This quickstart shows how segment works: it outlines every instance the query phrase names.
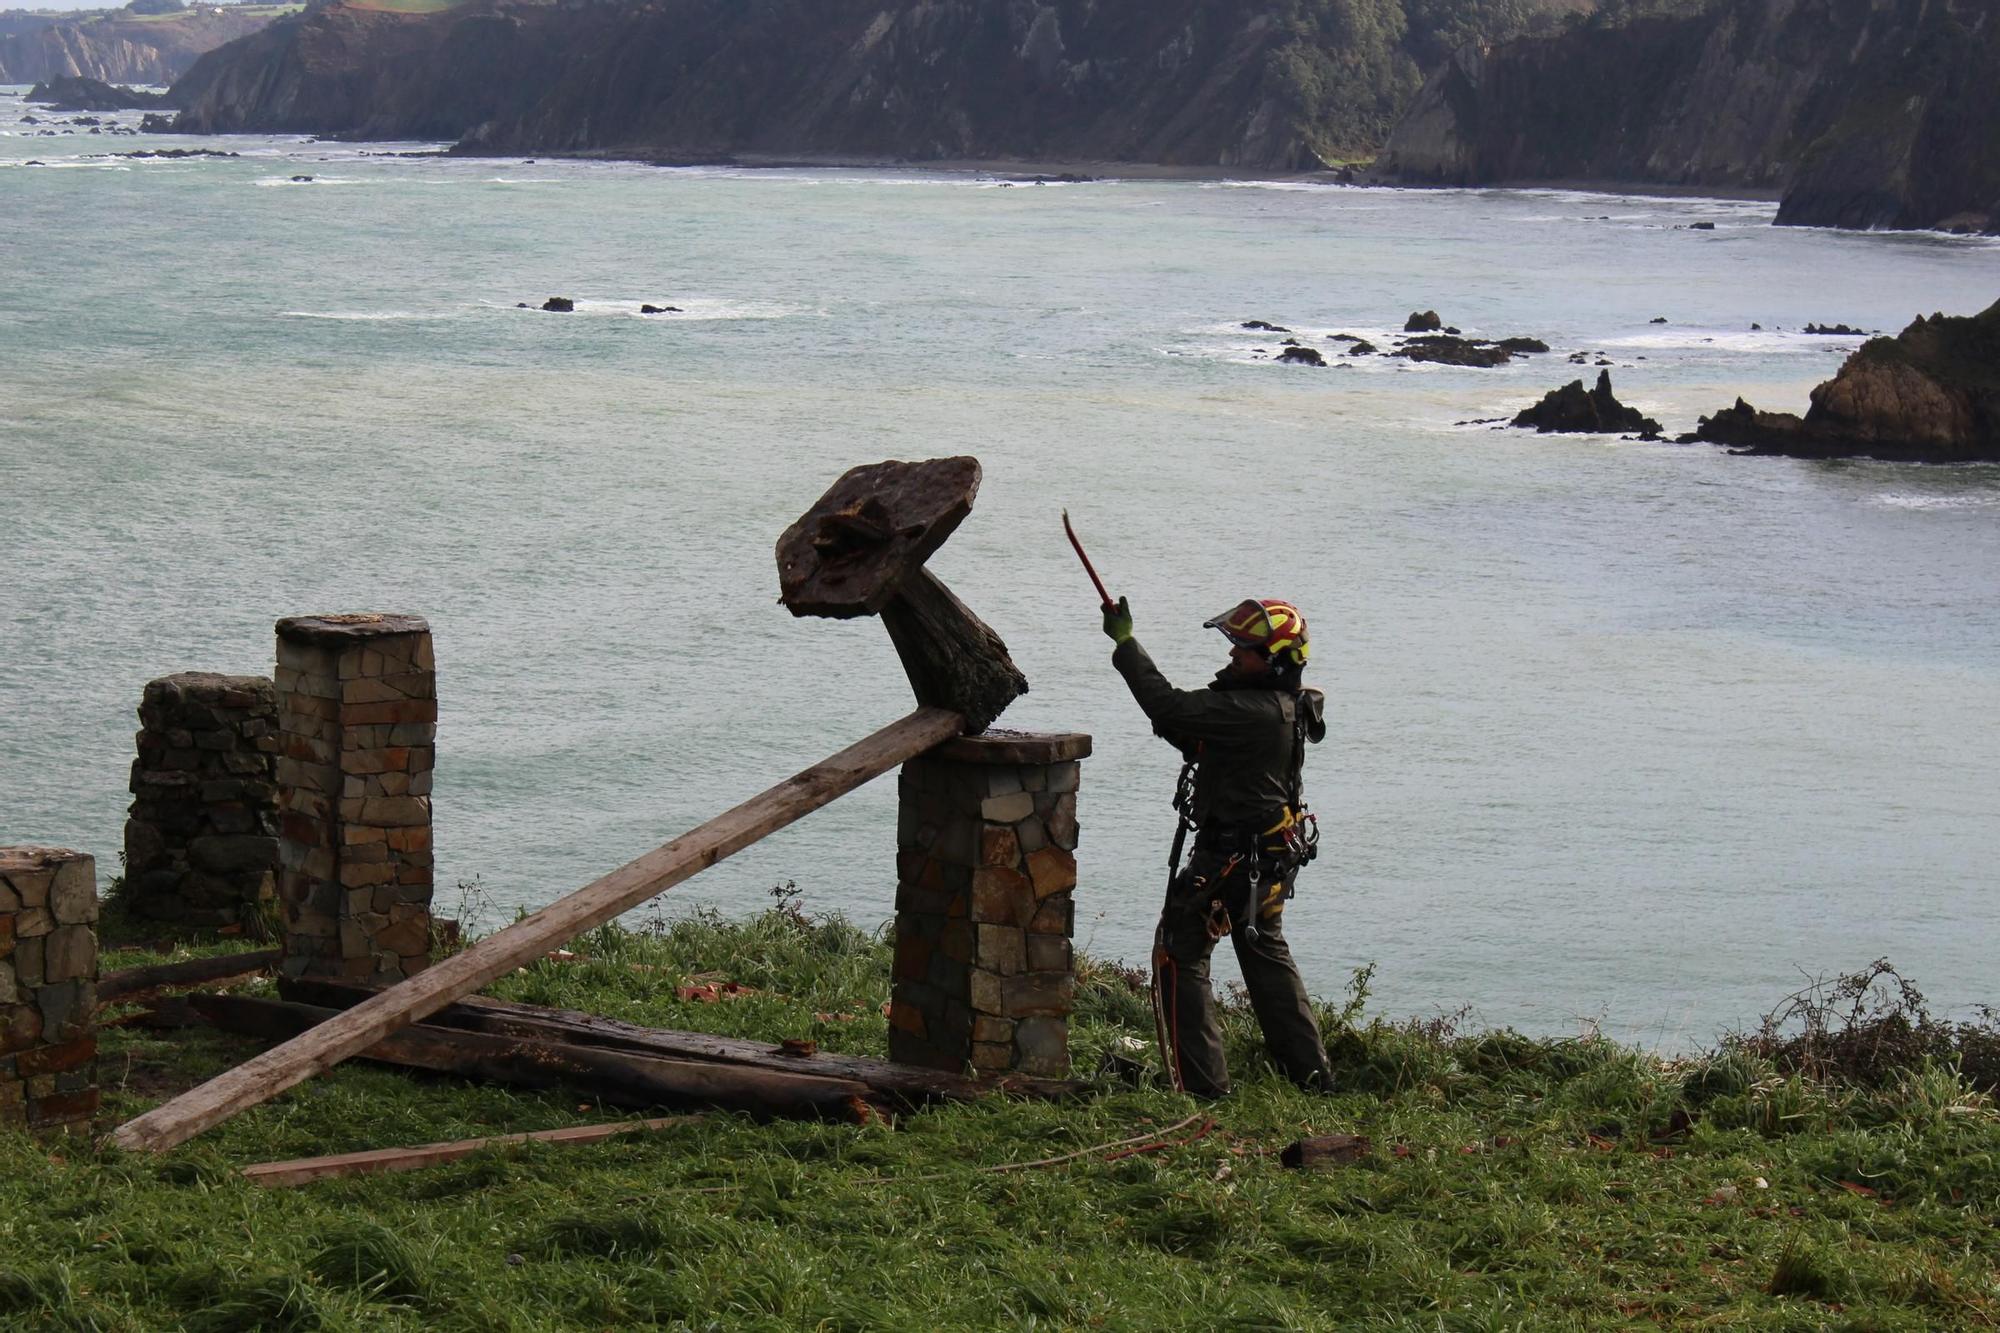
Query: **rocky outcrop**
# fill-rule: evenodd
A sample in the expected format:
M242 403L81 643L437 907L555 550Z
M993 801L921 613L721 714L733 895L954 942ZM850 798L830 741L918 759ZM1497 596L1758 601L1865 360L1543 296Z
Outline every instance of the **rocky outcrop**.
M18 22L0 30L0 83L32 84L69 77L83 77L108 83L165 85L183 75L202 54L260 29L271 21L269 9L246 14L237 6L203 7L178 14L142 17L122 10L53 16L21 16L38 22Z
M31 103L47 105L53 110L69 112L90 112L161 108L172 104L166 94L147 93L82 76L68 76L36 84L24 98Z
M1661 428L1659 423L1615 399L1608 370L1601 372L1592 390L1585 390L1580 379L1552 391L1536 404L1517 414L1511 424L1516 427L1533 428L1539 433L1613 433L1634 432L1657 438Z
M1812 458L1861 457L1934 463L2000 461L2000 301L1976 317L1921 316L1896 338L1873 338L1848 358L1834 378L1814 388L1806 416L1761 412L1739 398L1732 407L1705 418L1690 438L1724 444L1745 452Z
M1781 193L1780 224L2000 231L2000 21L1989 0L1725 0L1695 17L1638 20L1619 27L1584 26L1555 37L1463 48L1431 78L1386 144L1378 169L1389 178L1412 182L1467 184L1561 180L1763 189Z
M971 0L652 0L630 5L553 6L516 0L479 0L439 14L407 15L328 4L205 57L176 88L187 106L179 126L189 132L296 131L351 137L457 138L463 152L584 152L693 163L735 157L1098 160L1295 170L1319 165L1274 76L1272 54L1289 38L1274 0L1052 0L1001 5Z

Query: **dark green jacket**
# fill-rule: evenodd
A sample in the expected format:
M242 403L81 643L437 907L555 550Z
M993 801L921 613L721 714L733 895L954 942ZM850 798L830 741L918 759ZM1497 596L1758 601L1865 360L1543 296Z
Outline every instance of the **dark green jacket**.
M1198 763L1191 816L1201 827L1216 830L1254 826L1261 831L1277 821L1292 798L1291 783L1297 743L1295 719L1302 704L1307 712L1308 739L1317 742L1325 733L1322 698L1316 690L1292 692L1267 688L1211 687L1184 691L1170 684L1135 638L1117 645L1112 660L1159 735Z

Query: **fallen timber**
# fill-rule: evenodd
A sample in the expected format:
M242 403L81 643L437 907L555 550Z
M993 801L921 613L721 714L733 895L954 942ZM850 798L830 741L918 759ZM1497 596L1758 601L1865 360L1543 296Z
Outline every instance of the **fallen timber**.
M109 1139L124 1150L164 1151L358 1053L590 928L603 924L823 805L957 735L982 731L1028 686L997 635L922 567L969 513L982 476L976 458L958 457L910 463L892 461L851 469L780 537L777 548L782 603L796 616L882 616L920 706L915 711L758 796L247 1062L117 1127Z
M258 974L275 968L280 958L279 949L265 949L119 970L102 974L98 982L97 1001L99 1006L123 1003L163 990L198 986Z
M288 1187L328 1178L414 1170L454 1161L487 1149L535 1143L563 1145L592 1144L616 1137L657 1131L700 1120L698 1116L677 1116L581 1126L441 1142L407 1147L368 1150L263 1163L242 1168L241 1175L251 1183L266 1187Z
M126 1150L164 1151L376 1044L385 1037L589 929L610 920L911 757L961 733L964 720L956 713L921 707L903 719L600 879L294 1038L118 1127L110 1139Z
M868 1118L871 1090L866 1083L814 1074L777 1071L703 1061L670 1059L634 1053L416 1024L398 1030L358 1053L358 1059L536 1089L566 1087L612 1105L629 1107L702 1106L766 1115L853 1120ZM221 1030L264 1039L291 1040L336 1016L339 1011L287 1001L196 993L189 1002L203 1019Z
M829 1053L797 1054L754 1040L649 1027L576 1011L470 996L434 1012L428 1020L438 1027L789 1073L803 1073L852 1080L867 1086L873 1099L911 1108L938 1101L965 1101L997 1093L1044 1100L1057 1100L1085 1094L1091 1085L1081 1081L1045 1079L1013 1074L982 1078L863 1056ZM328 1008L346 1008L374 993L366 984L338 979L302 978L281 980L280 989L285 998Z

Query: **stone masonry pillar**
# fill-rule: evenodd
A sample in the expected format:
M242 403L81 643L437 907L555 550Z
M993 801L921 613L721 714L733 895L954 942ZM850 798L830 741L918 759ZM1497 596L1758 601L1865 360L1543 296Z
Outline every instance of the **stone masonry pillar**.
M274 896L277 847L275 760L279 743L274 690L270 679L186 671L147 683L138 712L142 723L130 785L134 798L125 829L126 900L139 917L194 926L255 925L262 906Z
M87 1125L99 1106L94 1017L98 963L95 924L98 914L94 858L61 848L17 846L0 848L0 1124L51 1129Z
M889 1048L893 1060L939 1068L1061 1076L1068 1072L1067 1026L1075 988L1071 945L1080 760L1091 752L1089 735L997 732L954 740L904 765L900 777L898 888Z
M435 747L436 696L433 648L427 623L420 616L372 614L291 617L277 622L277 698L282 744L278 766L280 821L279 896L285 919L284 974L397 980L428 965L432 899L431 786Z

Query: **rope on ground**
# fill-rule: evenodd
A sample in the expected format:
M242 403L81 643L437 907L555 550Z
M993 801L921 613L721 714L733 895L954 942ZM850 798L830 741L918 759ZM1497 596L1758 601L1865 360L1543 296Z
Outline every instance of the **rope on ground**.
M1216 1128L1215 1122L1199 1111L1169 1126L1126 1138L1102 1143L1056 1156L1028 1161L969 1168L964 1170L905 1175L859 1177L848 1183L861 1185L915 1183L983 1174L1001 1174L1055 1166L1099 1153L1107 1153L1105 1161L1110 1162L1141 1153L1154 1152L1190 1144L1204 1137ZM719 1194L747 1188L747 1181L732 1184L664 1191L681 1194ZM1170 1137L1198 1121L1202 1122L1195 1132L1184 1139L1176 1141Z

